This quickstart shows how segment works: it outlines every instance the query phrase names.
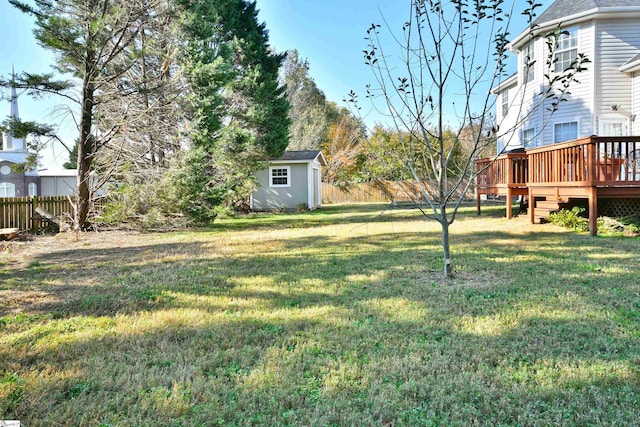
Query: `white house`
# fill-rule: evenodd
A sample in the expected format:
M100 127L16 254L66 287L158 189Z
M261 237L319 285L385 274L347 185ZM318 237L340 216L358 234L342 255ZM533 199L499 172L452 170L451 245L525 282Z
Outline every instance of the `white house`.
M305 150L303 151L287 151L280 157L267 160L270 166L256 173L260 186L252 193L250 201L250 209L256 211L279 210L291 210L298 209L303 206L307 209L315 209L320 207L322 203L322 192L321 167L328 163L320 150Z
M527 29L511 42L509 48L517 55L518 71L491 90L497 97L497 121L502 132L498 141L498 149L533 148L594 135L603 136L640 135L640 0L556 0L534 21L533 34ZM586 65L586 70L578 74L579 83L573 83L566 101L553 114L549 110L551 100L542 100L540 95L545 89L545 72L552 76L564 72L579 54L584 54L591 62ZM551 52L543 35L559 26L563 31ZM547 59L551 53L552 65L547 65Z

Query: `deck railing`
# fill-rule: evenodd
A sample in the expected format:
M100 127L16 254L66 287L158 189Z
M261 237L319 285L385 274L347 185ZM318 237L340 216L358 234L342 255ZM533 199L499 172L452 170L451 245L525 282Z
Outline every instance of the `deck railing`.
M509 153L501 155L496 159L481 159L476 162L478 190L505 187L514 187L534 184L538 186L611 186L640 187L640 136L626 137L593 137L531 149L523 153Z
M477 181L477 189L485 189L501 187L516 187L525 186L528 178L528 161L526 153L506 153L499 156L495 159L491 158L480 159L476 161Z
M556 185L569 183L579 186L605 186L609 185L630 186L640 186L640 137L593 137L533 149L526 151L529 158L529 173L528 184L535 184Z

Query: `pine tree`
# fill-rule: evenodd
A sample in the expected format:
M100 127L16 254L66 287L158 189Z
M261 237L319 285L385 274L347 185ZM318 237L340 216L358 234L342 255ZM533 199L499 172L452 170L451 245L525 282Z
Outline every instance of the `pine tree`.
M288 104L282 87L278 84L278 70L285 56L270 52L266 27L258 22L255 2L240 0L223 0L215 2L193 2L181 0L184 11L184 35L187 45L185 72L190 86L192 115L190 137L191 149L187 155L179 183L183 189L183 209L196 223L207 223L215 218L217 206L247 195L252 175L264 158L282 155L288 144Z
M135 57L132 53L137 36L149 15L148 11L154 9L157 0L39 0L33 4L17 0L10 0L10 3L22 11L35 17L35 36L40 45L54 52L57 58L57 70L67 75L57 80L51 75L34 75L23 73L18 81L21 86L35 92L55 94L77 104L79 115L77 119L79 136L77 144L77 169L78 173L74 225L74 229L87 229L90 225L88 217L92 193L92 177L93 165L100 149L117 133L101 130L96 121L100 114L101 96L108 84L123 75L134 63ZM111 93L110 96L126 95L126 93Z

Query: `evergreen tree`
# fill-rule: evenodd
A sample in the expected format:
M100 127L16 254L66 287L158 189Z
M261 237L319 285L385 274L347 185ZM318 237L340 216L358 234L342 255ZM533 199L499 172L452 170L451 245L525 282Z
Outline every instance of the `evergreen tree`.
M240 0L222 0L215 2L198 2L180 0L184 8L183 31L187 46L185 61L185 72L190 85L191 127L189 134L192 149L187 154L179 181L182 191L182 209L197 223L207 223L215 218L217 206L247 195L252 175L266 157L281 155L287 146L289 121L287 117L289 106L282 87L278 84L278 70L285 56L270 52L266 27L258 22L255 2Z
M300 58L299 52L295 49L288 52L286 60L283 66L283 76L287 91L287 98L291 106L289 117L291 121L289 150L320 149L321 145L327 142L329 129L337 119L338 110L327 102L325 95L316 85L309 73L309 64L307 60Z
M57 70L71 78L56 79L51 75L34 75L23 73L17 80L19 87L26 88L33 92L55 94L77 104L79 116L76 120L79 136L77 146L77 167L78 173L74 225L74 229L86 229L90 225L88 217L92 193L92 174L94 162L100 150L118 131L127 126L125 121L118 127L106 132L96 123L101 116L101 97L109 83L119 78L132 66L136 59L132 53L139 32L150 15L147 11L155 9L157 0L38 0L34 3L17 0L10 0L11 4L35 18L35 36L41 46L52 51L57 57ZM110 93L109 97L126 96L130 93L126 89Z

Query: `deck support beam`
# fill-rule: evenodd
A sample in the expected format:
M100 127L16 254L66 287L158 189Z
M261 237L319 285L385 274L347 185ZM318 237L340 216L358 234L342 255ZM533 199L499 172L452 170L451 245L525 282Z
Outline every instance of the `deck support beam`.
M597 236L597 228L598 208L597 191L597 187L591 187L588 199L589 209L589 231L591 236Z
M477 215L481 215L481 196L480 192L476 190L476 201Z
M513 214L512 211L512 202L513 192L511 187L507 187L506 204L506 213L507 219L512 219Z
M535 200L533 194L533 190L530 186L528 189L528 209L530 221L531 225L535 223L535 211L534 213L535 207Z

